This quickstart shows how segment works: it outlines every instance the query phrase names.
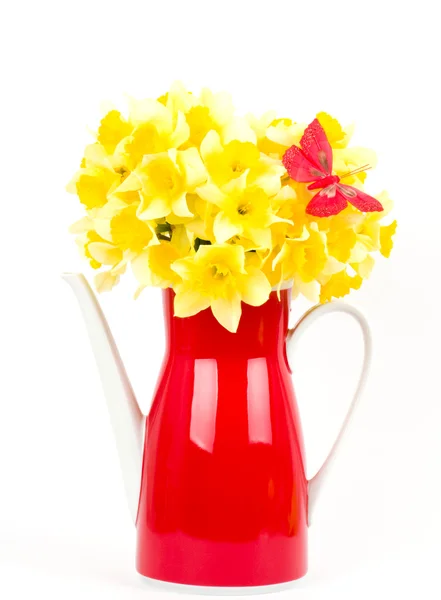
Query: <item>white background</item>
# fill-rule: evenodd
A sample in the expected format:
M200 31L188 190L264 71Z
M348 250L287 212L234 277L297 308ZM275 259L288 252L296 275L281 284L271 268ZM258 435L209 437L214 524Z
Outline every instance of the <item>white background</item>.
M392 259L379 261L370 281L348 300L368 315L375 339L374 366L362 406L320 502L310 536L310 573L283 596L302 599L396 598L406 593L430 599L440 597L439 569L441 525L440 290L441 241L439 86L440 40L436 0L364 2L226 1L14 1L2 6L0 26L1 63L0 124L1 179L0 198L0 598L7 600L26 598L136 599L164 594L144 589L134 570L134 533L126 506L102 390L76 303L59 272L86 268L66 227L82 214L78 204L64 190L89 140L86 127L96 127L102 100L118 101L125 92L140 97L160 95L178 77L196 91L202 86L230 91L240 112L273 110L308 122L321 109L346 122L357 122L356 143L377 149L380 165L368 180L372 194L386 187L395 201L399 227ZM308 474L313 475L326 454L347 406L361 356L359 335L343 317L331 317L307 336L295 375L308 453ZM132 282L128 281L101 299L143 408L147 411L163 348L160 292L149 290L136 302L131 300ZM300 301L293 306L294 319L308 306Z

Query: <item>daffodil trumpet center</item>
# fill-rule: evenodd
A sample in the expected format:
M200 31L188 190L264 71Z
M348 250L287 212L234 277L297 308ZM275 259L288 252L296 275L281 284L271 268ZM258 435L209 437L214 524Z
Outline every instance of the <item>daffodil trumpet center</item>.
M238 214L242 216L243 216L250 213L250 208L251 208L249 204L244 204L246 205L239 205L237 209Z
M224 280L226 278L231 274L229 268L223 265L215 264L211 266L211 273L214 279L220 280Z

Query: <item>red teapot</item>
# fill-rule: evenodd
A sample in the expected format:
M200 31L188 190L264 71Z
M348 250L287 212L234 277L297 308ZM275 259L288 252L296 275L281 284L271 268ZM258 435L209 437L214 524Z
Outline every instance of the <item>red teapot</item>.
M370 333L366 320L355 308L338 301L318 306L307 312L293 329L288 328L291 289L274 290L266 303L258 307L243 304L242 318L236 333L231 333L221 326L209 309L187 318L176 318L173 313L174 292L170 289L163 290L166 342L166 351L149 415L141 413L108 325L94 294L83 276L78 274L64 274L80 302L100 372L118 448L129 505L137 530L136 566L139 573L147 579L182 585L191 592L194 586L216 587L234 593L275 590L305 575L307 568L307 535L316 501L364 386L371 357ZM350 314L361 327L365 345L364 365L357 390L339 434L323 466L309 482L306 477L303 438L291 376L292 355L303 331L320 316L336 311Z

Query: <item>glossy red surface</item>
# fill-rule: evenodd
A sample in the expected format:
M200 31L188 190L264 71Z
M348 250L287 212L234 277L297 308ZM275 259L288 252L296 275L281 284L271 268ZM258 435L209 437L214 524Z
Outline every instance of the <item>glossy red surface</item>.
M137 526L138 537L137 570L145 576L176 583L213 586L251 586L281 583L301 577L307 571L307 486L301 430L285 349L290 299L289 290L282 291L280 302L274 292L262 307L244 306L238 332L232 335L216 321L209 309L187 319L173 318L173 291L165 290L164 296L167 342L166 354L150 414L147 421L142 480Z

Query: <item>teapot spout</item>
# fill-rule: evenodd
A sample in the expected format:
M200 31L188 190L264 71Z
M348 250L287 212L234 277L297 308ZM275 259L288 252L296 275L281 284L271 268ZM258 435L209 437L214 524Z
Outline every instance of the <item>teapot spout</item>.
M111 422L116 441L127 497L132 518L136 522L139 498L145 425L145 418L140 409L108 324L95 295L83 275L75 273L64 273L63 277L70 285L80 305L96 360L110 415Z

